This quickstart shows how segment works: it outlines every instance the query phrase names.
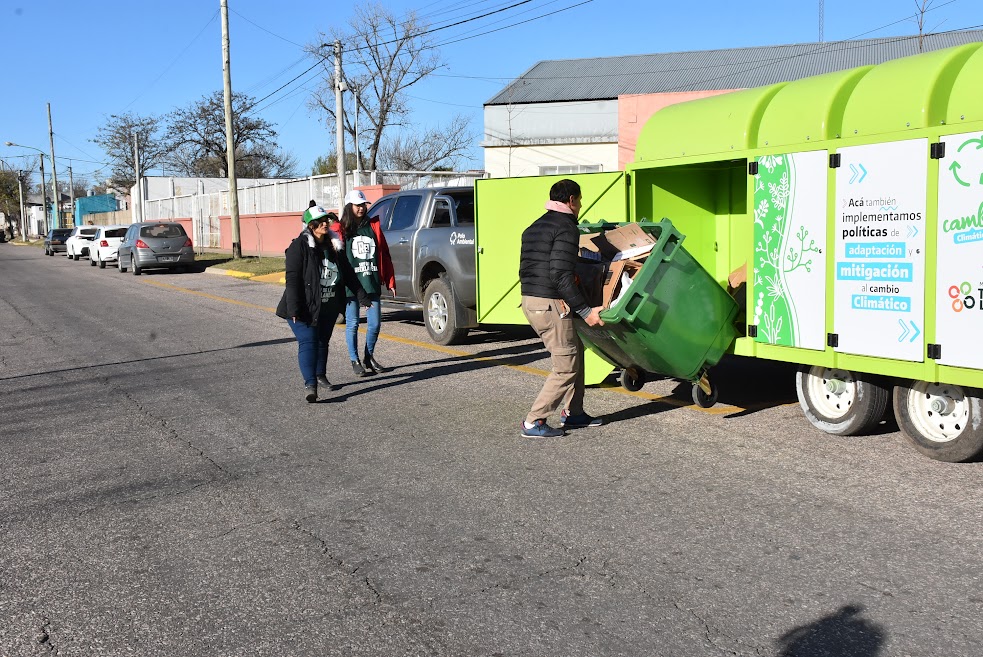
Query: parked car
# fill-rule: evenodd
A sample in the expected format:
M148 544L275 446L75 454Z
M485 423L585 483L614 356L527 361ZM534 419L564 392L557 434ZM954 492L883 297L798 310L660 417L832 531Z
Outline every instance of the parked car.
M123 273L130 269L134 275L140 275L144 269L171 269L184 270L195 262L192 240L187 235L182 225L176 222L142 222L129 226L118 249L117 266L119 271Z
M89 254L90 265L105 268L107 261L116 261L119 246L128 229L126 225L97 226L97 231L90 243Z
M72 231L66 240L66 256L76 261L80 258L88 255L91 239L99 228L96 226L76 226Z
M381 198L369 208L369 217L378 218L387 240L395 274L396 294L394 299L383 298L386 305L412 310L422 310L424 322L431 339L437 344L448 345L461 341L472 327L477 326L476 297L474 188L470 187L447 187L399 191Z
M50 230L45 237L43 245L45 255L52 256L56 253L65 252L66 248L65 242L74 229L55 228Z

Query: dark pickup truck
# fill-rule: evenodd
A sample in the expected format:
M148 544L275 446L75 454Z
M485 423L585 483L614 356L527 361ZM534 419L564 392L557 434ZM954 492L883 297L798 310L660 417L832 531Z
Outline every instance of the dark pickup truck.
M474 216L474 191L472 187L448 187L400 191L383 197L374 203L369 210L370 217L378 217L388 244L395 272L396 298L386 300L385 305L423 311L424 322L433 342L446 346L457 342L467 335L469 328L477 327Z

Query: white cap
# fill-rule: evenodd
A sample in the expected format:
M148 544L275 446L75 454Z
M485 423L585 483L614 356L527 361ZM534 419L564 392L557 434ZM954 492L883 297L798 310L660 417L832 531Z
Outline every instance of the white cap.
M361 190L353 189L346 194L345 199L345 204L350 204L355 205L366 204L369 202L365 195Z

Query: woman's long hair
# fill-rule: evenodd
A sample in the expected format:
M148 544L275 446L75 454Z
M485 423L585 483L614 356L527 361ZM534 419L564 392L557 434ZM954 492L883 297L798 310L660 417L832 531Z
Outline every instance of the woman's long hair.
M356 233L360 224L361 220L355 216L352 209L353 205L349 203L344 206L340 223L346 240L351 239ZM368 211L361 219L368 220Z

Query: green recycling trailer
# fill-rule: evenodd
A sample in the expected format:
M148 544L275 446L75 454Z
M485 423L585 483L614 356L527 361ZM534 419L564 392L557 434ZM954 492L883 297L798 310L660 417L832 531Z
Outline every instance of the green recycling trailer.
M917 450L940 461L966 461L983 455L983 330L983 44L976 43L838 72L672 105L654 114L640 133L634 162L623 172L568 176L581 183L585 201L580 221L645 221L668 217L686 237L685 247L722 287L731 272L747 266L745 328L730 348L735 355L797 363L796 392L808 420L822 431L843 435L862 434L881 421L891 402L900 427ZM564 176L480 180L476 186L476 236L479 322L522 324L517 280L519 235L542 210L551 183ZM595 357L588 368L588 382L599 383L613 368Z

